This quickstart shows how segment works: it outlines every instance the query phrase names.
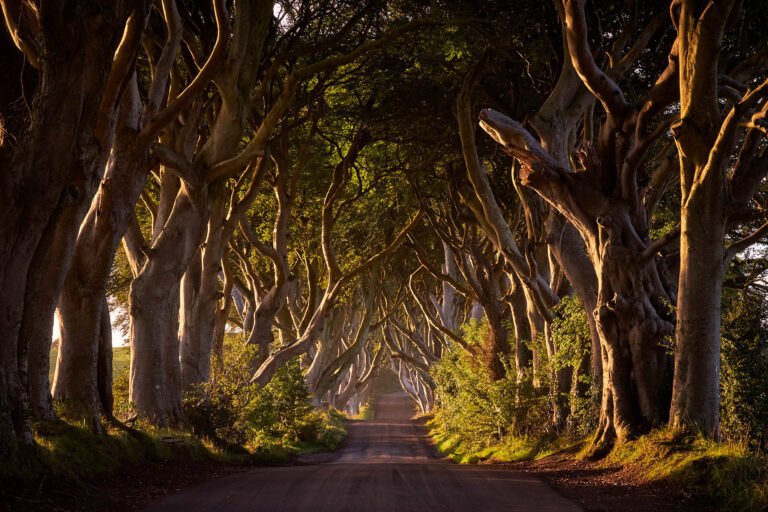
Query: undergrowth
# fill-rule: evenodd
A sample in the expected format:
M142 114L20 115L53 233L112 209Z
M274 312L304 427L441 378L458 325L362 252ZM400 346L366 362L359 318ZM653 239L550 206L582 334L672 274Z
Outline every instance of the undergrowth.
M636 476L638 484L671 483L685 496L715 506L717 510L737 512L762 511L768 510L768 460L764 454L750 450L745 444L713 442L700 436L683 435L666 430L655 431L616 448L602 460L594 462L596 468L621 466L632 471ZM555 454L576 460L587 460L588 438L576 441L561 437L544 437L540 438L507 436L496 442L479 448L470 441L457 434L447 434L440 420L440 410L426 423L438 450L447 457L460 464L520 462L540 459Z
M248 368L249 349L242 344L228 343L224 364L215 364L213 380L188 392L184 398L185 422L176 429L160 429L140 420L133 422L131 432L102 425L104 434L94 434L89 421L80 419L86 416L57 403L57 413L61 419L56 421L36 422L33 426L35 446L20 450L12 459L0 461L0 490L36 485L48 477L82 484L103 479L146 462L157 462L194 460L227 463L250 463L255 464L284 462L301 453L311 453L336 449L346 434L346 417L336 410L324 410L313 407L298 361L292 361L280 369L274 379L264 389L250 383ZM115 366L113 392L115 401L114 414L119 420L132 422L137 417L128 397L128 365Z
M371 401L368 402L359 407L358 413L350 418L352 419L362 421L369 420L373 420L375 416L374 411L374 403Z
M439 452L456 462L462 464L472 464L482 462L490 462L505 463L540 459L557 452L575 452L583 443L562 437L545 436L537 438L532 436L518 436L509 434L488 444L480 445L475 441L455 432L451 433L446 430L441 418L441 411L437 410L431 419L427 420L427 426Z
M313 405L298 359L293 360L282 366L266 386L261 387L250 382L250 362L255 356L256 347L234 342L225 345L224 361L214 363L214 378L185 394L185 420L194 433L223 449L243 449L263 461L280 461L300 453L334 450L346 433L343 415L339 411L319 409Z
M431 371L436 387L438 406L427 424L439 451L457 463L510 462L537 460L556 453L567 459L586 461L599 414L590 381L580 371L588 365L589 333L586 317L578 304L563 301L556 311L552 335L561 351L561 356L547 359L544 346L537 347L540 355L538 374L518 373L511 360L504 378L493 380L484 366L468 354L457 350L447 352ZM601 460L584 462L593 468L622 467L640 484L669 483L686 495L725 511L768 511L768 458L765 454L768 411L768 386L765 379L768 357L766 328L762 321L766 312L745 296L731 301L724 320L724 329L728 334L723 340L723 437L721 442L660 429L616 448ZM478 345L484 337L485 323L477 322L464 325L464 339L470 345ZM571 394L557 393L553 375L562 370L571 373ZM557 403L563 404L567 419L556 427L552 421Z
M664 429L654 432L614 449L603 463L634 467L639 469L643 479L649 482L672 482L686 495L716 506L720 511L762 511L768 509L768 461L762 453L753 451L743 444L713 442L700 436L686 435Z
M85 425L60 421L36 422L33 426L35 446L19 450L14 457L0 464L0 480L4 486L23 486L50 477L81 484L113 475L126 468L145 462L161 462L175 459L226 462L241 462L243 458L219 450L187 432L161 429L137 431L130 433L120 430L108 429L102 434L98 435Z

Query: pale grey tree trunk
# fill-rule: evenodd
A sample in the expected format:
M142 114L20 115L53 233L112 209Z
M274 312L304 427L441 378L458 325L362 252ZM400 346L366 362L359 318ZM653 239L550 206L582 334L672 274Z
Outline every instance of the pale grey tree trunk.
M59 315L61 326L61 339L54 380L53 395L55 399L77 403L98 423L100 406L97 377L104 374L97 369L100 360L103 325L106 303L104 298L114 256L132 218L134 206L144 185L149 165L147 148L136 147L134 140L140 117L138 91L135 73L129 84L121 106L119 125L103 181L80 228L73 263L67 275L59 300Z
M179 291L181 278L202 240L206 221L206 190L195 190L183 183L162 231L149 250L147 259L140 273L132 283L130 292L131 336L131 365L130 398L141 415L161 425L168 425L178 422L181 417L181 390L179 362Z
M701 197L694 197L684 206L681 227L681 253L685 258L681 265L677 306L678 313L675 352L675 368L670 423L673 428L695 427L713 437L719 436L720 396L720 311L723 281L726 265L724 248L725 228L720 208Z

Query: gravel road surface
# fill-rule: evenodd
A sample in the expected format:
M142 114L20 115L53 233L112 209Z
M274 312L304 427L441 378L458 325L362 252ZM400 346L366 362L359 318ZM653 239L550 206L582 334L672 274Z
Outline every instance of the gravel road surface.
M440 459L429 444L425 427L410 419L414 411L413 405L406 394L385 394L378 398L373 420L354 422L350 425L349 434L339 451L332 455L308 457L293 466L259 468L223 478L215 479L166 497L147 508L145 512L381 512L429 512L434 511L467 512L523 511L538 512L577 512L583 509L554 491L546 484L533 476L498 466L488 465L462 466Z

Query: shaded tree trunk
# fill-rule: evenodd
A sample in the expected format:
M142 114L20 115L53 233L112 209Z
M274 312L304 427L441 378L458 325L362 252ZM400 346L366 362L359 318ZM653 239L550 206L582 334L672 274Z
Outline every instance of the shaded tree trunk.
M130 398L141 415L158 424L167 426L181 419L181 394L179 360L179 290L181 278L202 240L206 220L205 191L192 189L186 184L182 184L171 213L155 243L147 251L147 259L140 273L132 283L130 292L131 336L131 363Z
M679 429L691 428L713 438L719 434L720 384L720 309L723 277L729 261L724 245L729 213L751 197L760 179L755 180L754 186L739 190L741 170L749 174L755 171L739 169L739 161L731 176L733 187L728 181L726 174L735 142L737 121L750 107L746 104L757 99L748 94L733 107L722 123L718 97L718 63L724 33L734 1L711 3L704 9L704 2L687 0L681 2L678 22L680 62L679 84L681 103L680 119L673 127L680 158L681 206L681 225L679 291L677 301L678 317L675 352L675 369L670 417L671 427ZM746 134L744 147L748 148L750 133ZM753 177L764 176L766 171L758 171Z
M29 125L17 140L22 141L0 183L0 217L3 221L0 237L0 341L0 456L14 452L19 444L32 444L29 422L28 354L32 347L36 408L48 416L50 412L47 377L43 375L42 353L50 339L50 329L43 335L42 330L52 323L53 312L50 297L57 297L62 279L57 273L65 273L77 230L68 229L82 217L82 204L88 202L93 193L92 182L100 173L109 134L109 120L118 88L107 88L107 78L128 13L127 2L71 2L65 5L45 5L39 12L38 38L25 48L25 54L40 66L40 78ZM51 243L58 227L67 228L59 233L55 246ZM65 258L55 261L53 251Z
M210 376L211 358L214 345L217 306L221 297L219 283L222 255L226 249L222 237L225 202L223 190L210 193L214 198L209 210L208 229L204 244L192 260L182 281L180 336L181 377L183 389L207 381ZM216 184L209 188L223 188L223 184Z
M675 369L670 421L673 428L693 427L713 437L719 435L720 393L720 333L722 285L727 263L723 244L725 237L725 225L722 213L723 204L718 205L702 194L697 194L682 208L681 239L681 264L677 305L677 324L675 354Z
M59 316L62 334L54 382L54 399L75 402L98 425L100 398L98 376L105 374L96 368L101 362L104 314L109 318L104 299L115 254L133 216L134 206L144 185L149 165L149 150L136 144L135 135L139 120L138 92L135 74L129 85L121 107L120 122L104 178L80 229L72 265L67 275L59 300ZM111 386L111 377L103 386Z

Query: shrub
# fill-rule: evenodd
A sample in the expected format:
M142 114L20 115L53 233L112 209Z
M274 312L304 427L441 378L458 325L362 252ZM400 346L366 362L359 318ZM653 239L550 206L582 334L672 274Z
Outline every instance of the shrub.
M448 350L433 368L432 373L435 382L439 409L435 416L446 436L460 438L468 450L476 450L497 442L511 432L520 435L526 435L545 425L549 410L546 393L533 388L530 377L523 376L518 380L513 361L510 356L504 360L506 371L504 378L495 381L491 379L487 369L463 349L453 348ZM472 321L464 326L464 335L468 344L477 346L486 334L487 327L484 322Z
M557 349L555 356L549 360L543 338L530 343L539 353L539 374L534 376L532 369L526 369L518 376L512 354L504 358L506 372L502 379L494 381L481 363L466 351L455 347L448 350L440 361L433 366L432 375L436 385L438 408L435 418L445 442L461 442L463 451L475 451L502 442L510 442L509 438L526 439L537 439L555 434L552 427L553 408L557 400L568 405L568 435L572 438L580 438L589 434L596 426L598 411L589 373L591 338L586 312L575 297L565 297L555 309L555 319L552 325L552 341ZM487 331L486 322L473 320L463 326L464 339L469 346L479 346ZM558 390L554 380L558 372L565 372L572 380L571 392L558 396L550 395Z
M252 370L250 363L256 354L256 348L245 344L240 340L232 338L225 343L224 362L214 362L212 380L197 386L186 394L184 400L186 421L196 434L209 439L217 445L231 450L236 447L246 447L253 451L273 454L275 450L292 451L302 448L334 447L343 436L343 423L331 413L314 409L298 360L292 360L277 371L273 379L263 389L249 382Z
M721 363L722 406L721 411L722 422L721 426L724 437L732 441L747 442L756 448L764 448L768 442L768 369L768 333L763 319L768 318L768 313L764 298L756 294L744 291L734 295L724 306Z
M243 414L247 426L249 441L264 440L293 444L301 442L308 443L316 441L320 431L323 419L311 404L311 396L306 386L297 358L278 370L274 377L267 386L257 392L246 406Z
M555 372L566 371L571 377L571 393L566 397L559 397L568 403L569 413L567 421L568 435L573 438L586 436L596 428L596 421L599 416L599 390L593 388L590 371L591 335L586 312L581 303L575 296L564 296L554 310L555 318L552 324L552 341L557 350L551 363Z

